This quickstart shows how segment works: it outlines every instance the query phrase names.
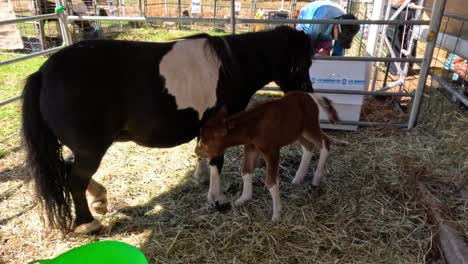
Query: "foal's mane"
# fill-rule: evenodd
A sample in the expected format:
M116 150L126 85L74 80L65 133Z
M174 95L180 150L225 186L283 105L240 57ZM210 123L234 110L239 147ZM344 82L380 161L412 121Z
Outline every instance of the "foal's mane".
M261 113L265 111L264 105L267 105L275 102L281 98L273 99L254 103L252 106L245 110L234 114L228 117L226 121L228 125L228 129L233 129L246 122L252 122L252 120L258 119L262 117Z

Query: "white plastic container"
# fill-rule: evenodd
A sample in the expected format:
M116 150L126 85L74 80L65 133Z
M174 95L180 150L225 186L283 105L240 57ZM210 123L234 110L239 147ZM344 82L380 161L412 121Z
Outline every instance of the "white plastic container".
M341 61L330 61L314 60L309 72L312 83L314 89L351 90L366 91L369 83L368 77L369 75L369 62ZM335 107L341 120L352 121L359 121L364 97L363 95L334 94L326 93L317 93L318 95L326 97L333 101ZM334 125L322 124L322 128L345 130L355 130L359 127L356 125ZM320 119L327 120L327 114L320 108Z

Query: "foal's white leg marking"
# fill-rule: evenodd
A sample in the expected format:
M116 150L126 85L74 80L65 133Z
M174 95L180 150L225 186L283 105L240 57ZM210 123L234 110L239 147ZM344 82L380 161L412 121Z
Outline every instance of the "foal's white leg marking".
M324 169L325 163L329 154L329 152L326 147L325 145L325 141L323 139L322 142L322 146L320 150L320 155L318 165L311 185L318 186L322 177L324 173Z
M297 171L293 180L292 181L293 184L297 184L302 183L307 173L308 168L312 157L312 152L308 150L303 146L301 146L302 148L303 153L300 165Z
M216 166L210 166L210 183L209 187L208 196L207 197L209 202L216 205L216 201L219 205L227 203L228 201L227 197L225 196L221 190L221 181L220 177L219 172Z
M208 181L209 179L208 175L209 173L208 161L205 159L199 159L197 165L196 170L194 174L194 181L197 183L204 183Z
M207 43L206 39L201 38L199 39L190 39L177 42L166 55L162 59L159 65L159 73L165 80L165 88L167 88L168 93L174 96L178 109L192 108L198 112L199 120L207 109L214 106L216 102L216 91L221 63L217 56L207 48Z
M253 173L249 173L242 176L243 182L243 191L241 195L234 203L235 206L240 206L252 198L252 181L254 177L254 175Z
M278 183L269 188L270 193L272 197L273 205L272 204L273 210L272 222L278 222L280 218L281 208L281 204L279 192L279 183Z

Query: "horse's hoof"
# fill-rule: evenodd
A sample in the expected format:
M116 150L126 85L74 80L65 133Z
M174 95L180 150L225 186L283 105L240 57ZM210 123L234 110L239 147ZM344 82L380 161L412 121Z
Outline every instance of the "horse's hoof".
M107 202L106 200L102 200L100 201L96 201L91 204L90 203L90 208L92 212L98 214L103 215L107 213L108 211L107 206Z
M94 219L92 222L83 224L80 225L75 228L74 233L81 234L92 234L99 233L104 227L98 220Z
M106 188L99 183L93 180L91 180L86 191L86 197L88 202L88 206L91 211L92 212L98 214L106 214L108 210L107 209L107 192Z

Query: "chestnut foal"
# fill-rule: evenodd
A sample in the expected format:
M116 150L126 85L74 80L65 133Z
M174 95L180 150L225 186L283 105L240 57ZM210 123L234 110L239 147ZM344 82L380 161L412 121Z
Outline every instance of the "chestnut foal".
M272 221L277 222L280 217L281 205L279 192L278 171L281 147L297 141L302 145L303 154L299 168L292 182L297 185L304 180L312 155L313 146L320 148L320 157L312 184L317 187L324 172L324 167L330 148L330 140L321 130L319 120L319 110L318 103L326 111L329 119L333 124L339 120L337 113L330 100L327 98L302 92L289 92L283 98L262 103L246 111L226 117L226 109L223 108L202 127L199 141L195 150L196 154L202 157L210 158L222 155L227 147L244 144L244 157L242 169L243 187L242 195L235 201L234 206L240 206L252 198L252 181L258 157L262 154L266 162L266 174L265 183L270 192L273 202L273 212Z

